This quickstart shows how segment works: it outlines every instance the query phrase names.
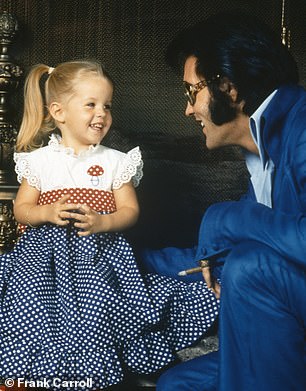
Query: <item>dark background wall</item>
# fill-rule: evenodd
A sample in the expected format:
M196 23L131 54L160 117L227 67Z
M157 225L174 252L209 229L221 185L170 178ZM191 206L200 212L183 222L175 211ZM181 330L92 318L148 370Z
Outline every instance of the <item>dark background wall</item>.
M238 9L251 12L265 21L281 34L282 0L80 0L0 0L0 12L7 11L15 15L19 23L19 32L10 51L17 63L27 71L29 66L41 62L53 66L63 61L82 58L94 58L104 63L115 82L115 91L113 109L113 127L106 141L108 145L126 151L136 145L141 147L145 164L143 181L137 191L142 211L140 220L136 227L129 232L130 239L137 244L154 247L167 246L189 246L196 242L197 230L202 214L211 203L224 200L237 199L245 189L247 175L240 151L235 148L226 148L215 151L208 151L205 146L205 140L198 125L193 121L184 117L185 100L182 93L181 79L174 75L164 62L164 52L172 37L181 29L213 13L227 9ZM291 31L291 50L298 61L301 77L301 84L306 85L306 0L286 0L286 22ZM22 84L13 98L16 124L20 123L22 108Z

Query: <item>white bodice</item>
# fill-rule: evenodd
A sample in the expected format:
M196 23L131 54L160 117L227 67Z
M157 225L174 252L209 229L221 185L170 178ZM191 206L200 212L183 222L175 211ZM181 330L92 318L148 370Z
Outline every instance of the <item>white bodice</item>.
M90 147L76 156L71 148L66 148L60 144L60 136L52 135L47 146L40 148L29 153L14 153L14 159L16 164L15 168L19 183L24 177L32 187L33 186L43 193L52 190L68 188L83 188L110 191L114 189L118 189L125 183L132 181L135 187L138 186L143 174L142 171L143 164L139 147L136 147L127 153L125 153L100 145Z

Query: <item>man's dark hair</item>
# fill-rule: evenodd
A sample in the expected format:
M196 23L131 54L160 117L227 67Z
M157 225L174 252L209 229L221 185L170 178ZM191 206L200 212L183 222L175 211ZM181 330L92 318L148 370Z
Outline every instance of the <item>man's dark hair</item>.
M227 80L234 85L238 92L238 102L245 100L244 112L250 116L271 92L282 85L290 83L298 84L299 79L297 65L289 51L281 42L280 34L275 34L271 28L261 21L252 16L234 12L215 14L199 23L184 30L175 37L168 47L166 55L166 62L179 72L189 56L195 56L197 60L196 71L199 77L211 81L208 86L211 91L213 99L212 103L217 109L216 121L220 124L229 121L233 114L224 112L223 119L220 111L226 100L225 93L221 92L219 88L220 82ZM230 102L228 101L228 107L230 110ZM220 78L214 79L219 74Z

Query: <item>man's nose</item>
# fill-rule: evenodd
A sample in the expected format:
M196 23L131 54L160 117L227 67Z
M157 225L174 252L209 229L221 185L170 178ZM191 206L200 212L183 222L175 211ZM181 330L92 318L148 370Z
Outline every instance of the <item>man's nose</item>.
M188 100L187 105L185 111L185 115L188 116L194 115L194 111L193 107Z

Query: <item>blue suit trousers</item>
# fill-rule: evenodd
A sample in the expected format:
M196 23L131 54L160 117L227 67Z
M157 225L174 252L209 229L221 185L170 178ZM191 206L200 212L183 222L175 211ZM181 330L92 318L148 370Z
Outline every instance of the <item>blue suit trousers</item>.
M306 347L305 336L306 314L306 274L304 269L287 259L282 258L278 253L269 247L254 241L246 241L235 246L227 257L222 273L222 291L219 328L220 346L219 352L206 355L175 366L164 373L157 382L157 391L290 391L306 391Z

